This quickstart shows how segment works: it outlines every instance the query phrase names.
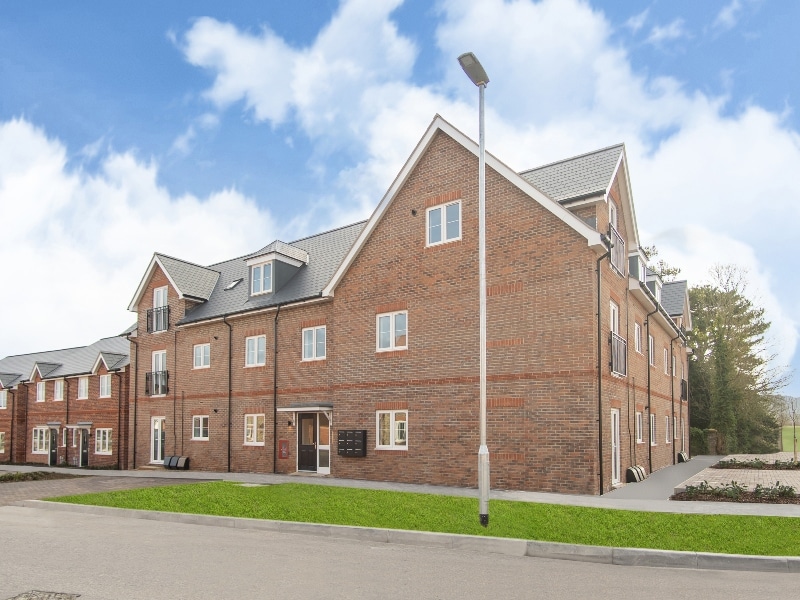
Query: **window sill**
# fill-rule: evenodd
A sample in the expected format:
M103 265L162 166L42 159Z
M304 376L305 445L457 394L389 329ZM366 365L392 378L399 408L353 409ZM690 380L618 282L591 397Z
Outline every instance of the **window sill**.
M246 442L242 444L245 447L264 447L266 443L262 442Z
M112 454L112 452L95 452L94 454L97 456L111 456Z
M210 369L210 365L206 365L204 366L195 366L194 365L193 370L203 370Z
M447 246L451 244L460 244L462 241L462 237L452 239L434 243L426 243L425 250L429 250Z
M261 364L246 365L242 368L249 369L254 368L265 367L267 363L263 363Z
M209 441L209 438L193 438L195 437L191 438L191 441Z
M407 455L408 451L408 448L392 447L376 447L375 451L383 454L394 455Z

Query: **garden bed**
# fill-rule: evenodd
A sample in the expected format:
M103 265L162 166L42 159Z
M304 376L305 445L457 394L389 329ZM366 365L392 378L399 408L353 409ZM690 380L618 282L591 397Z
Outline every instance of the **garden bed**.
M759 459L743 460L737 460L735 457L730 459L722 460L712 466L712 468L721 469L745 469L768 470L800 470L800 462L797 463L792 460L776 460L773 462L767 462Z
M77 475L52 472L34 471L36 472L17 472L3 473L0 477L0 483L8 483L34 481L64 479L68 478L83 477L83 475Z
M758 484L754 490L750 490L735 481L717 486L712 486L705 481L695 486L687 485L685 491L671 495L670 500L681 501L699 501L722 502L750 503L787 504L800 504L800 497L794 487L777 482L773 485L765 486Z

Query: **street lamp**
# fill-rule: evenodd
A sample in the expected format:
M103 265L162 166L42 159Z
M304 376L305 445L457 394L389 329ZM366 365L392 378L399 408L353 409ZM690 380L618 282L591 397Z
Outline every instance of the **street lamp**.
M486 397L487 362L486 357L486 301L485 195L485 143L484 120L484 92L489 79L484 69L474 54L470 52L459 55L458 60L462 68L470 79L479 89L479 322L480 398L480 443L478 455L479 518L482 526L488 526L489 518L488 506L490 482L489 453L486 441L487 404Z

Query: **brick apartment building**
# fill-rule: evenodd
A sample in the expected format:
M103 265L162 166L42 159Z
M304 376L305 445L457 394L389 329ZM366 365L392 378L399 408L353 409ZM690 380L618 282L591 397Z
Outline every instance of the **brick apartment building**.
M303 471L349 478L470 486L477 483L478 401L477 145L437 115L369 220L288 243L277 240L249 255L207 267L155 253L129 306L138 316L131 347L129 469L162 462L167 455L189 456L191 469L291 473ZM625 468L638 463L650 472L674 463L678 452L688 448L687 351L683 330L691 327L686 282L665 283L647 269L638 234L624 146L619 145L519 173L487 155L488 429L492 488L598 494L625 480Z
M6 357L0 361L0 462L66 465L80 467L125 467L127 463L127 433L129 357L130 344L125 337L103 338L88 346Z

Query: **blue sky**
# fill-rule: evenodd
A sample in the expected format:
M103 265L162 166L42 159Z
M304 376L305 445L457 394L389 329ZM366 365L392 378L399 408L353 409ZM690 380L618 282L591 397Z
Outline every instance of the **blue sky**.
M154 250L205 264L243 254L278 238L288 240L367 217L436 112L474 137L476 93L456 63L457 54L472 49L492 78L487 93L487 149L518 170L623 141L627 144L640 235L695 284L707 279L712 264L737 263L748 270L749 292L766 307L773 326L768 353L777 354L775 364L799 366L800 287L793 258L800 204L799 42L792 29L800 19L800 4L765 0L684 1L444 0L437 2L386 0L299 0L291 3L174 1L132 3L0 3L0 263L6 276L0 307L3 316L0 356L90 342L125 328L134 318L125 309ZM800 397L800 378L796 377L786 392Z

